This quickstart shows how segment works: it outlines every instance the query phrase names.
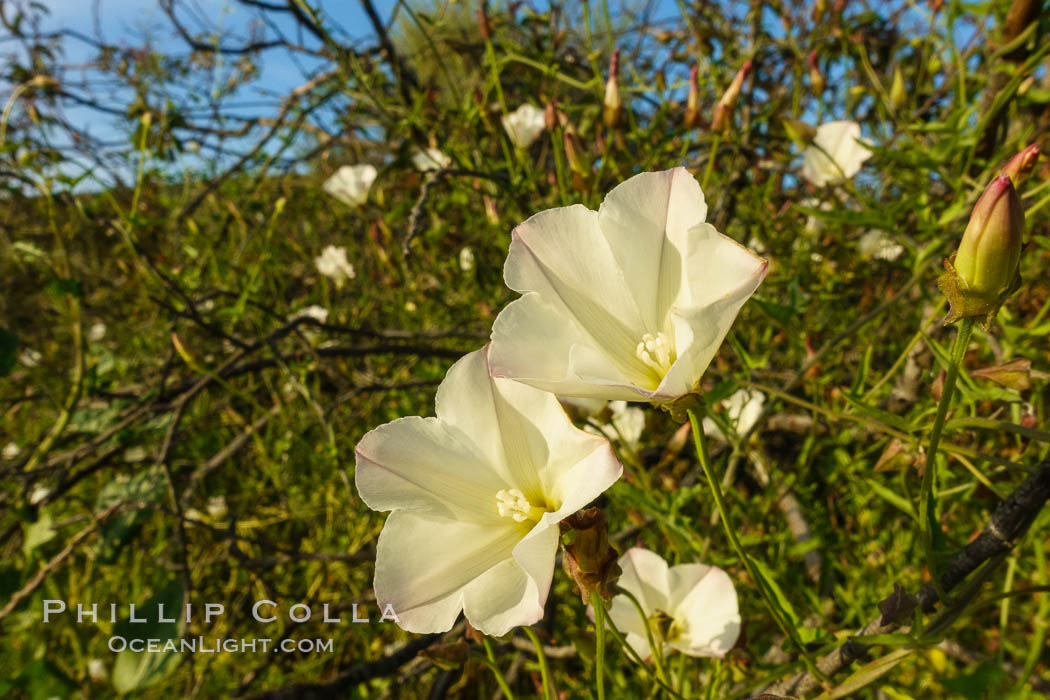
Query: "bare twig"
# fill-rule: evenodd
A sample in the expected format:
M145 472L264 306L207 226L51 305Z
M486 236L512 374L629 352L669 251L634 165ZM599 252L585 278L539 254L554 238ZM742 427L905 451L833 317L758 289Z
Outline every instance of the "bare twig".
M1010 551L1016 540L1022 536L1050 497L1050 456L1046 456L1036 472L1019 485L1008 497L999 503L991 520L978 536L948 562L945 572L939 578L942 590L950 592L983 564ZM870 647L858 639L851 639L818 661L817 668L827 676L833 676L864 656ZM895 606L899 613L891 609L875 618L857 633L857 637L889 633L897 628L903 617L907 621L907 605ZM807 671L772 685L764 691L778 695L799 695L817 687L818 681ZM922 586L913 596L893 595L883 604L895 598L898 602L908 600L927 614L935 608L938 598L933 581Z

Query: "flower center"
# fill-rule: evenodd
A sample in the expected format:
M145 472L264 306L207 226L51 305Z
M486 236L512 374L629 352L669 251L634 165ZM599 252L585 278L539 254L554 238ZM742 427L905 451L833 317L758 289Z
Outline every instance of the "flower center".
M497 492L496 499L498 514L502 517L510 518L519 523L527 521L538 522L546 511L545 509L532 505L522 492L517 489L504 489Z
M636 355L645 365L656 371L660 377L665 376L676 359L673 347L663 333L651 334L645 333L636 348Z

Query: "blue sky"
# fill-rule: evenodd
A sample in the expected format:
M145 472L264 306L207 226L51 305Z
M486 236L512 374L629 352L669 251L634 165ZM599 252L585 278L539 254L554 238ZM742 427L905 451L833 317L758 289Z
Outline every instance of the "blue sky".
M157 0L43 0L50 12L40 27L45 31L69 29L118 47L133 48L148 44L162 53L186 56L188 47L176 33ZM248 40L253 27L270 39L278 31L299 42L299 27L289 14L262 11L235 0L176 0L177 16L193 36L218 28L223 46L239 46ZM308 57L279 49L260 53L256 59L260 75L222 103L223 114L255 115L276 110L280 98L306 81L321 63ZM349 45L374 43L372 26L358 0L312 0L340 41ZM61 80L86 94L97 94L98 74L92 72L89 65L98 52L92 45L68 36L62 42L66 68ZM127 144L128 120L108 117L86 107L69 107L64 114L70 123L107 142ZM187 104L193 95L207 95L213 86L200 79L187 85L165 87L179 104ZM655 21L679 18L679 6L677 0L650 0ZM222 81L231 73L237 56L221 56L209 80ZM387 24L397 5L397 0L373 0L381 19ZM209 152L205 158L185 157L178 164L193 167L217 167ZM592 20L597 27L603 27L602 0L591 0ZM614 17L625 2L637 7L647 0L608 0ZM130 94L108 94L114 108L124 109ZM776 36L784 31L779 21L772 18L766 27ZM741 16L747 3L730 2L728 7ZM300 39L307 46L319 46L319 41L308 34ZM811 116L817 118L849 118L832 110L829 114ZM477 0L460 0L461 4L472 9ZM828 78L834 81L836 67L828 66ZM531 5L544 7L544 0L535 0ZM708 60L719 61L718 50ZM889 12L889 3L882 3L883 12ZM668 77L672 80L683 80L685 75Z

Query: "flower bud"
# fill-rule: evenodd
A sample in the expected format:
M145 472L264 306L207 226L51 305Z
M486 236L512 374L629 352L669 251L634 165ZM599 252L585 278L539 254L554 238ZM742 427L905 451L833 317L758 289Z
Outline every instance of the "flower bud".
M889 96L890 107L894 110L898 110L907 102L907 92L901 71L899 66L895 68Z
M783 119L782 122L786 133L791 140L802 148L808 147L815 139L817 132L816 128L809 124L798 120L788 119Z
M812 88L814 95L818 96L822 95L826 86L825 79L819 67L817 60L817 52L812 50L808 56L809 75Z
M565 125L564 132L564 141L566 156L572 171L582 177L586 177L590 175L591 169L584 162L584 152L582 142L577 131L573 125L570 123Z
M713 132L728 131L733 108L742 89L743 83L752 66L752 60L748 59L739 70L728 88L720 99L715 108L711 127Z
M619 123L622 111L622 103L618 83L619 49L614 49L611 58L608 78L606 83L603 107L603 119L606 126L611 129L616 127Z
M1047 374L1038 371L1032 370L1031 361L1025 358L1018 358L1003 364L971 371L971 376L987 379L1005 387L1021 391L1029 390L1032 385L1032 379L1047 379Z
M548 132L553 132L560 122L558 113L556 100L552 100L548 101L545 108L545 126Z
M1015 155L1000 172L1000 175L1009 177L1012 183L1016 188L1034 169L1040 154L1040 148L1037 143L1033 143Z
M952 260L944 262L947 272L938 283L952 305L946 324L961 318L983 317L985 327L990 325L1003 301L1019 284L1019 262L1024 230L1024 212L1010 178L1004 174L993 180L975 205L957 253Z
M699 96L698 73L698 66L694 64L691 70L690 77L690 84L683 123L686 129L691 129L695 127L699 118Z
M479 32L482 39L488 41L491 37L491 27L487 13L487 2L483 0L483 1L479 3L477 10L477 20Z
M563 563L568 573L576 584L585 603L590 602L590 596L596 594L608 603L611 597L622 571L618 563L618 554L608 537L608 522L604 513L598 507L590 507L577 512L562 521L562 527L573 530L574 538L572 543L566 546Z

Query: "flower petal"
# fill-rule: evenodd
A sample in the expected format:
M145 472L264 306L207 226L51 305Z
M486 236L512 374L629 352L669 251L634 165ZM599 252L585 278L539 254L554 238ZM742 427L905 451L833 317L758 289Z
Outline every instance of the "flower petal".
M418 633L443 632L451 628L464 604L465 591L482 579L488 584L474 591L474 597L487 590L494 599L506 600L515 596L514 592L525 587L527 575L520 566L504 567L505 562L513 562L513 550L525 534L524 528L509 520L487 525L427 517L416 512L396 511L388 517L378 541L374 589L380 606L392 605L404 630ZM485 576L495 568L501 573L498 577Z
M536 292L563 315L568 317L588 340L587 345L602 352L628 377L644 371L645 367L635 355L635 349L646 329L630 288L599 227L597 213L578 205L544 211L533 216L515 228L505 267L505 280L509 287L522 293ZM568 352L560 337L547 342L559 342L562 352Z
M536 293L527 293L503 309L493 325L490 364L494 376L512 378L543 390L570 396L639 400L640 389L634 387L622 372L622 364L613 363L607 354L593 347L594 341L584 333L561 307L547 301Z
M697 181L686 169L680 167L661 172L642 173L627 180L610 191L599 208L598 223L623 274L645 322L645 331L654 335L662 331L667 310L676 298L683 281L682 259L687 249L687 241L694 227L705 221L707 210L704 195Z
M502 489L511 488L464 432L435 418L422 418L413 416L399 419L372 430L363 437L356 448L356 486L365 503L374 510L406 509L430 516L460 519L482 523L501 522L496 507L496 493Z
M700 225L691 243L694 247L687 258L689 284L680 291L678 302L671 315L677 358L654 394L656 400L668 400L692 391L713 359L743 305L764 279L769 265L766 261L705 223Z
M618 559L623 573L617 585L633 594L639 601L648 616L657 611L661 611L671 614L670 589L668 574L668 566L665 560L657 554L644 548L635 547L628 550Z
M633 603L624 595L618 595L613 597L608 609L608 613L613 623L625 636L627 642L643 660L651 656L651 648L648 642L648 636L646 630L646 622L642 617Z
M827 184L839 183L853 177L860 169L863 162L872 156L871 151L858 141L861 131L858 123L851 121L834 121L819 125L813 144L806 148L803 154L803 177L818 187Z
M501 636L515 626L532 624L542 618L552 579L559 538L558 523L550 525L541 521L513 548L513 559L501 563L467 586L464 605L466 616L474 627L491 636Z
M547 491L557 502L558 510L543 516L545 522L554 525L589 504L622 476L622 466L607 439L572 427L573 435L564 430L548 435L552 444L551 461L543 475Z
M687 655L722 657L734 646L740 634L741 624L736 591L727 573L720 568L698 564L689 564L671 568L669 574L670 596L674 609L671 613L674 618L684 623L681 637L670 645Z

